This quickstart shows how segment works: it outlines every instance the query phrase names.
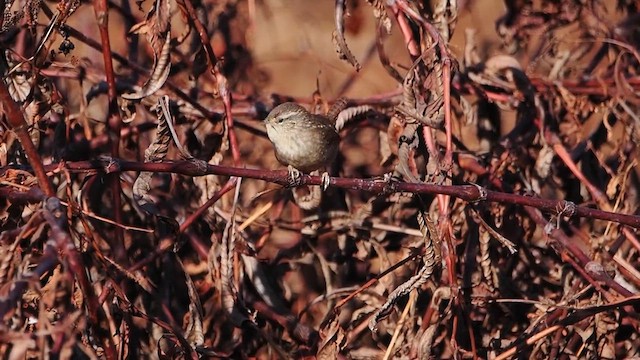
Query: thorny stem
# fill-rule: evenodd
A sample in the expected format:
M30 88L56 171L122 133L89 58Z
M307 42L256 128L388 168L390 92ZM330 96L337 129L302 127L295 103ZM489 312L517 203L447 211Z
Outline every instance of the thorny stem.
M400 192L408 192L418 194L441 194L455 197L470 202L482 201L503 203L534 207L544 211L569 217L575 216L592 218L615 222L636 228L640 228L640 216L616 213L577 205L563 200L552 200L482 189L484 195L476 185L441 185L422 183L413 183L389 181L373 178L369 179L330 177L329 185L341 188L384 194ZM273 171L232 167L195 163L187 160L179 161L165 161L153 163L146 163L127 161L119 159L109 159L100 161L84 161L50 164L44 169L56 173L64 169L71 172L84 173L138 171L145 171L163 173L172 173L190 176L220 175L253 178L288 186L290 181L288 172L279 170ZM322 176L301 175L299 186L306 185L322 185ZM567 208L573 209L572 213L558 211Z
M608 301L612 301L613 297L607 295L595 281L596 280L603 282L620 294L626 297L633 295L631 292L616 282L604 272L600 273L588 272L585 268L592 260L579 248L576 241L571 241L562 230L557 228L552 230L549 234L550 237L558 242L563 248L568 250L577 260L577 264L572 264L577 271L583 275L594 287L599 288ZM545 228L549 222L544 218L540 212L530 207L525 207L525 209L529 215L540 227Z
M115 78L111 53L111 47L108 29L108 13L107 0L94 0L93 4L96 18L101 38L102 52L108 89L108 123L109 137L111 145L111 154L114 158L119 156L120 138L120 133L122 121L117 100L117 94ZM114 220L118 223L122 223L121 187L118 175L111 178L111 195L113 199ZM113 243L115 257L123 265L128 263L124 242L124 233L122 228L114 227L115 239Z

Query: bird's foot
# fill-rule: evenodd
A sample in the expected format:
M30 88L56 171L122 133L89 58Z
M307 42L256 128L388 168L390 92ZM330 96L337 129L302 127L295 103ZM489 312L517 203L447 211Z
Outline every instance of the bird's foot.
M323 191L326 191L330 184L330 177L328 172L323 172L321 176L321 187Z
M292 187L296 187L300 185L301 184L301 180L302 174L299 170L290 165L288 167L289 182L289 186Z

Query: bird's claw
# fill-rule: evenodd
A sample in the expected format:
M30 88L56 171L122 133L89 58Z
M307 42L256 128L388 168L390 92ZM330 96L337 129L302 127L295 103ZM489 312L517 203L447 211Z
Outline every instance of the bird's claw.
M290 165L288 167L289 182L289 186L292 187L296 187L300 185L301 184L301 180L302 174L299 170Z
M323 191L326 191L330 184L330 177L328 172L323 172L321 176L321 187Z

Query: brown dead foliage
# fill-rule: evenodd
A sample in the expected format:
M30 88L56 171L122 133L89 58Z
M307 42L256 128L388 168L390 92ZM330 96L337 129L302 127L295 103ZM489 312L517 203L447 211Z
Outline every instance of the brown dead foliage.
M494 358L616 358L640 356L638 206L640 119L640 25L637 1L410 1L340 0L329 2L147 0L133 2L25 1L6 1L0 21L0 104L0 352L3 358L323 358ZM307 211L296 205L285 170L276 162L261 121L275 104L295 100L317 114L329 114L342 136L340 153L331 170L330 186L315 209ZM296 191L314 193L322 178L303 175Z

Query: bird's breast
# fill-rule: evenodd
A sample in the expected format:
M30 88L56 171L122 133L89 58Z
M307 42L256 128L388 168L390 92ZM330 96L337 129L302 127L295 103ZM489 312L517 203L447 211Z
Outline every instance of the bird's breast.
M269 137L274 145L276 156L279 161L285 165L290 165L301 171L308 173L318 169L332 162L338 152L339 138L337 142L334 133L335 133L332 129L318 128L287 129L286 131L278 131L274 129L270 132ZM327 131L333 131L332 133L328 133Z

